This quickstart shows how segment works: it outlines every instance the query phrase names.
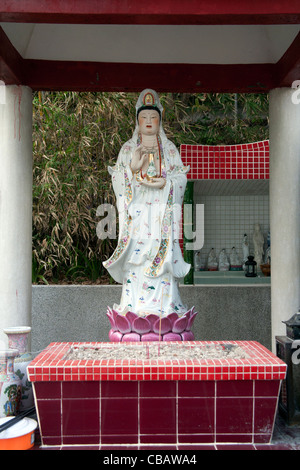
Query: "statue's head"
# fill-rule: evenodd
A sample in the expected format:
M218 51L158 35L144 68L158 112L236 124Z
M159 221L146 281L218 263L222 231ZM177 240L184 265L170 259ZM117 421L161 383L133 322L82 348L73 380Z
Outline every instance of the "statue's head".
M139 131L144 135L157 135L159 131L160 125L160 114L156 109L152 108L145 107L145 108L140 110L138 117Z
M148 89L143 90L140 94L136 104L136 116L138 121L139 114L144 110L150 110L148 111L156 110L159 115L159 116L161 120L163 109L163 108L160 102L158 94L153 90L148 88Z

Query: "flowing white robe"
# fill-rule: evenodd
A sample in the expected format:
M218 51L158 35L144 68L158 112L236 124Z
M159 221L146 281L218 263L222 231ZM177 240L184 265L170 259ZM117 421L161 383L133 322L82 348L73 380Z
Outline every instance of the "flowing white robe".
M142 185L131 172L130 165L131 159L137 147L137 137L134 133L133 138L123 145L118 157L117 164L109 168L116 197L119 216L119 234L118 245L112 256L103 264L116 282L123 284L121 303L112 307L120 313L125 315L127 311L131 311L141 316L155 314L163 317L175 311L179 316L185 314L187 309L182 303L178 288L178 280L186 275L190 269L190 265L184 261L179 242L181 231L182 205L187 179L186 174L190 168L183 166L178 150L172 142L168 140L162 131L161 140L161 151L162 157L161 170L162 176L166 178L166 186L162 189L156 189Z

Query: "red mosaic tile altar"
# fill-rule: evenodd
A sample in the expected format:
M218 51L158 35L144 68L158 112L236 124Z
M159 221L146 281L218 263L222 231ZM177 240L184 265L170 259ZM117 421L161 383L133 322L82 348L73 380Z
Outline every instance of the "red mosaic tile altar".
M33 385L43 447L51 446L92 445L98 448L112 448L119 445L140 449L163 444L186 449L202 443L267 443L271 441L281 381L285 377L287 365L257 342L237 342L229 343L239 345L251 356L246 359L165 360L161 358L145 360L63 360L71 346L83 343L52 343L28 366L29 378ZM189 346L204 344L222 344L230 342L189 342ZM95 346L100 343L84 343L88 346Z

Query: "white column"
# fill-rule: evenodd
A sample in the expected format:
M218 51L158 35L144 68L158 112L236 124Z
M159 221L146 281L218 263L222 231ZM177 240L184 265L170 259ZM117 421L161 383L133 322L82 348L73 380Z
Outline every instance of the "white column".
M300 104L294 103L292 99L295 90L291 88L279 88L271 91L270 96L270 220L271 242L271 298L273 351L275 351L275 335L286 335L286 328L282 321L287 320L297 311L300 305Z
M13 86L1 86L0 115L0 349L7 348L7 338L3 331L3 327L16 326L31 326L32 272L32 92L28 87L11 85Z

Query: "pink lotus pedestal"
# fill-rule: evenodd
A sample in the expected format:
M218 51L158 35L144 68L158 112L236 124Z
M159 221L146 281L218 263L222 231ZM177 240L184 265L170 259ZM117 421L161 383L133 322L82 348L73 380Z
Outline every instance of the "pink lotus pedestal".
M135 348L137 343L52 343L32 361L28 368L29 378L33 385L43 448L63 449L72 446L100 449L151 449L163 444L170 449L195 449L205 444L234 443L267 443L271 440L281 382L286 373L286 364L257 342L192 342L185 343L184 348L215 346L230 347L236 344L247 353L247 358L207 359L194 358L189 360L180 358L180 347L183 343L164 343L178 346L178 355L172 359L160 358L132 359L101 359L73 360L67 359L70 350L75 348L123 348ZM150 347L150 343L143 343L144 348Z
M125 315L121 315L115 310L108 307L107 313L111 326L109 333L109 340L113 342L156 341L190 341L194 340L194 335L191 329L193 325L197 312L194 311L194 307L181 316L174 312L162 318L158 315L150 314L143 318L130 311Z

